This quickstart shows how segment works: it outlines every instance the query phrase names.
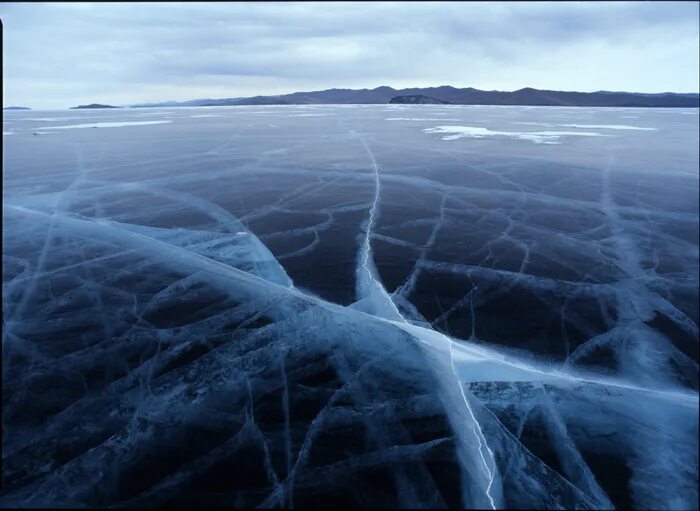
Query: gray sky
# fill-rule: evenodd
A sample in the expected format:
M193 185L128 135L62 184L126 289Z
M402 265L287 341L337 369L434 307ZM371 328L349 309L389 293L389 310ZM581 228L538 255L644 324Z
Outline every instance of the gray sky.
M259 3L74 3L70 4L2 3L0 9L4 30L4 104L43 108L63 108L89 102L125 104L137 102L264 95L338 87L359 88L451 85L491 90L514 90L525 87L586 91L619 90L642 92L698 92L699 6L698 2L548 2L536 3L464 2L389 2Z

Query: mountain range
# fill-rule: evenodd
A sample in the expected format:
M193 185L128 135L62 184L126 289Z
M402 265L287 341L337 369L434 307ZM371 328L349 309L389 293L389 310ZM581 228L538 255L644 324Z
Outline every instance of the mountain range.
M341 104L376 104L413 102L405 98L422 96L429 98L430 102L467 105L506 105L551 106L620 107L700 107L700 93L644 93L601 91L586 93L525 88L514 91L486 91L473 88L457 88L450 86L396 89L386 86L381 86L373 89L334 89L267 96L242 97L218 99L198 99L181 102L144 103L129 105L133 108L144 107L210 106L245 105Z

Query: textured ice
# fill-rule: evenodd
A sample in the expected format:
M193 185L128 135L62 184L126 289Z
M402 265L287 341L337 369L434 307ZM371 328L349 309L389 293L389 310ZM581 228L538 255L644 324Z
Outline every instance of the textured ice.
M157 130L134 121L129 130L69 130L53 137L32 137L36 129L25 112L6 115L3 196L2 507L370 507L371 508L698 509L698 120L679 111L450 106L312 106L325 115L308 122L296 118L304 108L281 106L207 109L218 121L194 118L191 109L152 111L173 120ZM638 130L616 130L614 136L571 136L568 131L513 132L513 124L615 126L622 114L634 112L640 124L659 127L652 140ZM411 119L433 119L447 112L490 128L458 127L452 131L428 131L443 136L468 136L471 143L446 144ZM142 110L106 113L115 123L145 116ZM402 110L403 118L386 124L386 110Z

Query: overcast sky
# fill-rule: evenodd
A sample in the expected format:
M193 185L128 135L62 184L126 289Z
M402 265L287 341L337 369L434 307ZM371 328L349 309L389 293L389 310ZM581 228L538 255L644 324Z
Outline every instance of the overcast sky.
M587 91L604 90L698 92L699 6L698 2L545 2L541 3L457 2L391 2L261 3L68 3L64 4L0 3L0 15L4 28L4 104L44 108L61 108L93 102L123 105L137 102L264 95L331 88L372 88L382 85L401 87L448 85L512 91L524 87Z

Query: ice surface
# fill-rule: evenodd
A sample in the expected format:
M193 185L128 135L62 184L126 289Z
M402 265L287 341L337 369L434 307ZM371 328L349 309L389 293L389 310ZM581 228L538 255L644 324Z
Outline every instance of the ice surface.
M7 114L3 186L3 415L1 507L309 507L627 509L698 509L698 125L682 111L444 106L446 105L224 107L193 115L191 110L163 109L173 119L156 131L138 121L144 111L110 112L107 120L132 126L129 130L68 130L54 137L33 137L41 121L28 121L29 112ZM605 129L632 111L642 126L658 126L652 138L638 129L580 136L581 131L512 131L515 124ZM435 119L447 113L487 127L447 126L426 129L413 120ZM295 117L308 110L325 114L303 123ZM445 144L440 137L470 138L469 142ZM386 124L386 110L406 115ZM213 123L196 115L219 116Z

